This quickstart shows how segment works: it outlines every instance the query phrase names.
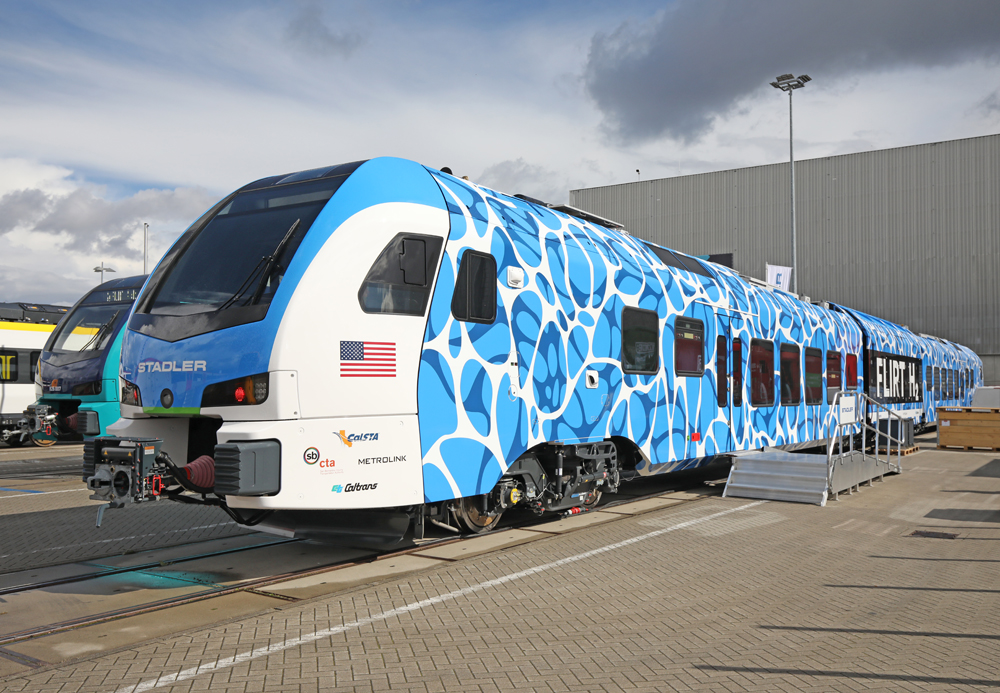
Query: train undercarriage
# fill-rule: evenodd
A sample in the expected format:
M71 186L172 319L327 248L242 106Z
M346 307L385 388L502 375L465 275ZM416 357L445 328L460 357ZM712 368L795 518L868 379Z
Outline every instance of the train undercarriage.
M537 446L518 458L489 493L445 501L404 507L348 510L265 510L250 512L227 505L224 483L217 486L214 459L205 454L180 467L163 451L159 439L102 437L85 442L83 477L95 499L108 503L99 509L98 527L105 509L162 499L218 506L241 525L252 526L272 533L333 544L384 547L398 543L408 536L422 540L429 524L454 533L484 533L496 528L503 513L515 507L529 509L537 514L586 512L596 506L604 493L616 493L624 475L615 441L580 444L547 443ZM626 456L625 468L634 467L634 452Z

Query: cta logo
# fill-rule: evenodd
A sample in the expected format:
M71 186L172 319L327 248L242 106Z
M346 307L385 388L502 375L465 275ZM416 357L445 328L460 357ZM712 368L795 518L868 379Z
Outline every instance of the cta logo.
M318 449L314 447L310 447L304 452L303 457L306 464L311 465L317 465L321 468L326 469L333 469L336 465L335 460L329 459L319 459L322 457Z
M365 484L361 483L349 483L345 485L336 484L332 488L332 492L337 493L375 490L377 488L378 482Z
M337 434L345 446L352 447L354 442L360 442L377 441L379 433L369 433L357 434L353 433L349 434L344 430L340 430Z
M148 359L138 364L138 373L165 372L194 372L207 370L207 362L203 360L183 361L162 361L155 359Z

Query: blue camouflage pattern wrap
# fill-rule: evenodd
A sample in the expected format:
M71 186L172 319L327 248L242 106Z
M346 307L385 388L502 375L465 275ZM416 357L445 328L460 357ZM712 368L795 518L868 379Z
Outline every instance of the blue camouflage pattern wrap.
M751 338L774 340L776 388L780 379L777 344L783 342L860 355L861 331L845 316L802 302L785 293L752 285L731 270L714 266L705 276L664 264L647 244L630 236L430 170L442 188L452 223L429 313L418 380L418 406L426 502L489 493L514 459L543 442L583 443L621 437L633 442L642 455L639 474L654 474L695 466L721 453L773 445L789 445L828 437L829 405L826 399L815 405L749 407L749 349ZM461 258L468 249L491 254L497 263L497 318L493 324L462 322L452 316L451 303ZM621 366L622 312L626 306L655 311L659 324L660 369L649 375L624 373ZM719 406L716 375L717 335L743 340L743 407ZM704 322L704 374L699 378L674 373L674 325L678 315ZM507 268L523 270L524 286L515 289L507 285ZM597 372L598 388L586 388L585 372Z

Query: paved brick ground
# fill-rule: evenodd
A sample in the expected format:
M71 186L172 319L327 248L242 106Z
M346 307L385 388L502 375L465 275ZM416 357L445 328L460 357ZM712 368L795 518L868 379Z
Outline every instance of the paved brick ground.
M87 502L88 493L65 492L40 494L6 499L0 497L0 573L4 573L109 556L247 533L219 509L162 501L105 512L101 528L95 527L98 503ZM68 497L79 501L80 507L48 509L51 505L63 503Z
M105 691L179 673L156 690L189 691L708 691L962 691L1000 688L1000 461L993 454L924 452L906 459L907 472L824 508L717 498L653 511L282 608L220 626L154 641L144 646L0 681L3 691ZM956 539L911 536L917 530L956 534ZM486 582L535 568L497 583ZM248 654L237 664L226 659Z

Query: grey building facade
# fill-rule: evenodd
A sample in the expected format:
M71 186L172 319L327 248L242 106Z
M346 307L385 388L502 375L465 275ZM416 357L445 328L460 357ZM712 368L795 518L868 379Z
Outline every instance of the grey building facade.
M931 334L967 345L983 359L985 384L1000 385L1000 134L966 139L800 161L795 162L798 292L815 300L834 301L907 326L914 332ZM789 162L778 164L570 191L570 205L619 222L633 235L693 255L733 254L733 268L744 274L764 279L767 264L792 265Z

